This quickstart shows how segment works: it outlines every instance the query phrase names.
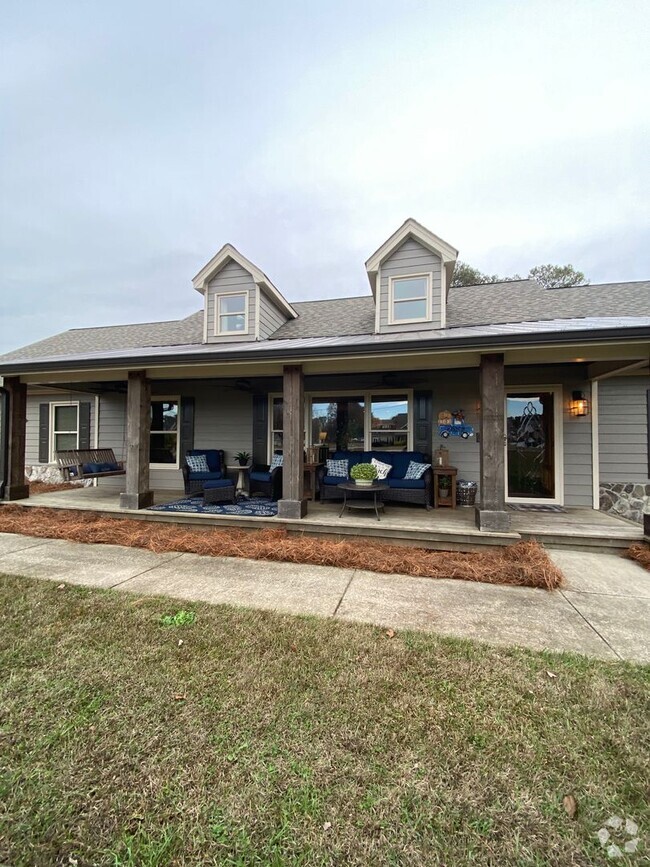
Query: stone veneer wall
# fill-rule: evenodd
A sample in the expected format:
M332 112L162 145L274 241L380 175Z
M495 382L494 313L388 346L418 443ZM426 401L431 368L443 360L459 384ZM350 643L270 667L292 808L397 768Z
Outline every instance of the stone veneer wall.
M618 483L601 483L599 488L600 504L600 510L643 524L644 520L643 514L650 512L650 484Z

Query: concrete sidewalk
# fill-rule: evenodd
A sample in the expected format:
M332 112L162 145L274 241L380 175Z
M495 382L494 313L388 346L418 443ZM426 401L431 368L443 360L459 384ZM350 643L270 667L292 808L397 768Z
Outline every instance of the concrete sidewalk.
M555 592L446 580L434 580L353 570L171 553L158 555L145 550L109 545L92 545L0 533L0 572L100 588L113 588L143 595L166 595L186 600L254 607L295 614L307 614L370 623L399 629L412 628L503 645L576 652L603 659L650 662L650 575L637 564L614 555L553 551L549 553L567 576L567 589Z

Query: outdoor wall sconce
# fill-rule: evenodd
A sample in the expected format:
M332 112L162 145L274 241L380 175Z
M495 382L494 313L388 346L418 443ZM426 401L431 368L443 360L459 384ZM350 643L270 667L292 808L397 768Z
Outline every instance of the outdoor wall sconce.
M589 413L589 402L582 391L573 391L570 403L570 414L575 417L586 417Z

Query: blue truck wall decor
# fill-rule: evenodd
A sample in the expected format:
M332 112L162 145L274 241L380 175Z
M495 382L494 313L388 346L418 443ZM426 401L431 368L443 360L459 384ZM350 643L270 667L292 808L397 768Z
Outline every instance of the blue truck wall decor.
M457 410L452 412L445 410L438 413L438 432L441 437L446 439L451 436L460 437L464 439L474 436L474 430L472 425L466 424L463 410Z

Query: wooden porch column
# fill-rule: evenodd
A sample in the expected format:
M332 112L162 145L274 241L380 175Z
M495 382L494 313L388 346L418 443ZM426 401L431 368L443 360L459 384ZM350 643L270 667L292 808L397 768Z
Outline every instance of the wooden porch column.
M505 410L504 355L500 354L481 355L480 372L480 505L476 507L476 525L480 530L493 531L507 531L510 527L510 514L506 511L505 496Z
M4 377L4 387L8 394L8 417L6 421L8 432L7 478L5 483L4 500L10 500L23 499L29 497L29 486L25 481L26 412L27 385L21 382L19 377Z
M304 379L302 365L285 365L283 376L283 487L282 498L278 504L278 516L284 518L301 519L307 514L307 502L303 495L304 455Z
M150 430L151 398L150 383L144 370L129 371L128 378L126 433L126 491L120 494L120 507L127 509L139 509L149 507L153 502L153 494L149 488Z

